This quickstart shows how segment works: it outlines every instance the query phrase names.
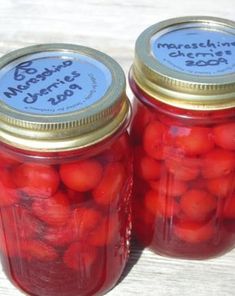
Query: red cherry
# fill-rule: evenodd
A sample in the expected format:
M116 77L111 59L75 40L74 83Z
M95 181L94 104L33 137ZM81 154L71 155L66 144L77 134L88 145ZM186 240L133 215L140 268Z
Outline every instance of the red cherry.
M208 241L213 238L214 232L214 228L210 225L212 224L206 224L193 222L185 221L181 221L176 224L175 225L174 230L177 237L182 240L188 243L195 244L203 243L204 242Z
M4 167L0 167L0 183L2 183L2 184L5 188L9 188L14 189L16 188L16 186L14 182L14 179L12 177L12 170L8 168Z
M122 164L118 162L114 162L116 163L111 163L106 166L104 170L103 176L100 182L97 187L93 190L93 196L95 200L98 204L106 206L106 205L110 205L115 199L119 198L125 179L125 170Z
M174 158L168 158L165 162L167 168L172 175L173 173L174 178L184 181L190 181L196 179L200 172L199 168L199 164L198 160L191 159L187 158L176 157Z
M60 170L60 175L63 182L67 187L73 190L80 191L82 192L89 191L96 187L100 180L102 176L102 172L103 170L101 164L97 161L90 159L92 160L87 160L79 161L74 163L70 163L61 165Z
M44 236L44 238L47 242L56 247L60 246L64 246L71 242L79 239L83 240L87 235L98 227L102 219L101 214L97 211L93 209L83 207L79 207L73 211L68 222L65 226L59 227L48 227Z
M88 245L83 242L73 242L68 248L65 252L64 255L63 260L66 265L70 268L81 272L86 276L89 272L91 267L94 263L96 260L98 256L97 250L95 247Z
M166 218L170 218L175 215L179 214L179 207L177 203L175 202L173 198L169 198L163 195L161 195L157 192L153 190L151 190L146 193L144 201L145 206L148 210L150 212L154 215L157 215Z
M55 193L57 190L60 182L58 173L52 166L33 163L25 163L16 167L13 171L13 177L14 181L18 188L27 194L34 197L43 198L47 198Z
M160 160L164 158L163 150L164 146L164 140L166 129L164 125L158 121L151 121L147 126L144 131L143 140L143 145L144 149L149 156L153 158L158 159Z
M40 219L48 224L52 226L62 226L67 223L68 219L69 218L71 213L68 200L65 194L61 192L58 192L53 196L47 199L37 199L33 202L32 207L32 209L35 215Z
M213 130L214 134L215 143L222 148L231 150L235 150L235 123L226 123L228 124L224 124L216 126Z
M135 164L137 165L137 172L139 176L140 177L146 180L154 180L158 179L161 175L161 173L162 167L161 162L147 156L140 157L139 162L139 163Z
M26 241L23 241L21 244L21 248L24 253L24 256L30 260L35 259L42 261L53 261L57 259L58 258L58 254L54 248L41 241L37 240L30 240Z
M17 234L23 239L27 239L39 237L44 233L45 227L41 221L35 217L27 210L23 208L19 207L15 207L14 213L15 221L17 225Z
M44 237L45 240L52 245L57 247L60 246L64 246L71 242L79 239L82 240L91 232L98 228L102 218L101 214L97 211L91 208L79 207L73 211L68 222L65 226L59 227L48 227Z
M73 211L71 218L73 222L75 227L76 227L80 237L82 238L95 229L101 226L99 226L102 220L102 216L99 211L96 210L91 208L79 207Z
M172 126L168 131L168 139L172 145L174 145L180 149L183 153L187 155L192 156L203 154L209 152L214 146L214 144L212 136L212 132L210 128L200 127L186 127Z
M180 202L180 204L181 208L186 216L191 220L196 221L201 221L206 220L211 213L216 209L216 204L217 206L216 200L212 195L202 190L192 189L188 191L181 197Z
M175 197L180 196L187 191L187 183L176 179L171 177L167 178L168 177L164 177L157 181L150 181L149 184L152 189L158 192L159 192L160 195L173 196Z
M235 168L235 155L233 152L217 148L206 154L202 159L202 174L204 177L209 179L212 178L223 177L221 176L229 175Z
M235 176L233 173L226 176L219 177L207 180L207 187L210 192L220 198L224 198L229 197L231 193L235 191Z
M47 227L43 239L49 244L55 247L63 247L78 239L78 230L72 222L73 221L69 221L65 226L55 227Z
M233 197L227 199L225 203L224 208L223 214L224 218L233 219L235 219L235 195L231 196Z
M94 231L90 233L86 239L87 242L92 245L97 246L103 246L111 244L111 243L119 238L120 234L120 222L117 214L113 214L112 216L106 217L102 219L98 226Z

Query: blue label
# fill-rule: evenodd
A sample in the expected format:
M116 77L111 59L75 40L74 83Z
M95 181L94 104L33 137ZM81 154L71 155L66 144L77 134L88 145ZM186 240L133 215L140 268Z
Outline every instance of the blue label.
M34 54L23 59L19 59L2 68L0 72L0 96L1 100L11 107L24 112L43 115L50 114L59 114L76 111L90 106L95 103L103 97L112 83L112 75L109 69L105 65L98 61L85 55L70 53L52 52L46 52L38 54Z
M157 34L152 38L151 42L152 54L160 63L174 70L193 75L222 75L235 73L235 35L224 31L220 31L206 30L202 28L194 28L183 28L171 31L161 35Z

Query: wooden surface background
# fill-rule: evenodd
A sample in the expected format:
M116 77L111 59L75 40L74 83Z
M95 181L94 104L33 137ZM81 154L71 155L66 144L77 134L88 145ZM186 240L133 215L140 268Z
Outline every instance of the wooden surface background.
M209 15L228 18L235 20L235 0L172 0L123 0L90 0L86 1L80 0L0 0L0 55L15 49L33 44L53 42L66 42L84 45L96 48L110 55L118 61L127 73L132 61L134 53L134 43L139 33L152 24L168 18L189 15ZM168 259L158 256L147 250L141 251L136 247L132 247L131 258L121 282L107 295L112 296L130 296L135 295L154 296L235 296L235 250L220 258L206 261L192 261ZM0 270L0 296L17 296L24 295L12 286Z

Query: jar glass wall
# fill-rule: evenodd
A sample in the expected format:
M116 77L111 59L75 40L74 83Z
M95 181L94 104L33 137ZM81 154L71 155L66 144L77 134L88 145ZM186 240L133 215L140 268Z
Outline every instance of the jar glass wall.
M131 227L130 210L132 183L132 154L127 129L130 117L130 105L125 93L125 76L120 66L108 56L91 48L73 45L59 44L44 44L15 51L0 59L0 94L1 98L0 131L0 251L3 268L9 279L20 289L29 295L46 296L103 295L116 284L124 268L128 258Z
M2 262L4 270L13 283L31 295L87 295L102 294L111 288L118 280L126 263L128 255L130 234L130 194L132 183L131 157L129 143L129 137L124 130L121 135L104 143L99 149L99 154L93 148L81 157L79 152L60 157L53 155L45 159L27 155L27 151L16 155L9 149L1 149L1 166L0 170L1 178L1 195L0 204L1 226L0 240Z
M234 57L235 23L224 19L197 16L172 19L156 24L146 29L138 38L136 42L134 62L130 72L130 86L135 96L134 103L134 116L131 128L131 136L134 144L135 166L133 221L135 233L140 242L161 255L192 259L204 259L221 255L235 247L235 107L235 72Z
M201 259L221 255L235 246L235 155L234 136L235 124L234 109L220 112L187 112L161 104L150 105L140 100L143 95L140 90L140 96L134 102L134 116L131 129L131 135L134 146L135 163L133 221L134 232L138 239L143 245L148 246L159 254L177 257Z

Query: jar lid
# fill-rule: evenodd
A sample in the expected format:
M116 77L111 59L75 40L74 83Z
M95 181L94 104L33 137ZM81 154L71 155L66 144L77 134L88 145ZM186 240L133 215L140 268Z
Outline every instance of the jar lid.
M142 33L137 40L135 50L135 59L132 67L131 74L138 87L153 98L176 107L193 110L215 110L235 107L235 22L223 19L211 17L202 17L187 17L171 19L151 26Z
M112 58L96 50L81 46L62 44L43 44L29 47L14 51L0 58L0 141L21 149L45 152L74 150L92 145L108 137L117 131L127 120L130 106L125 91L126 84L123 70Z

